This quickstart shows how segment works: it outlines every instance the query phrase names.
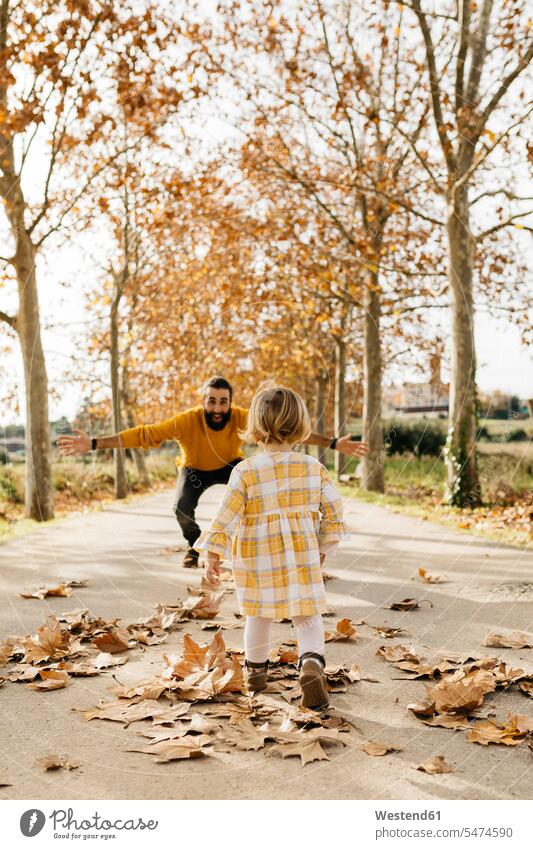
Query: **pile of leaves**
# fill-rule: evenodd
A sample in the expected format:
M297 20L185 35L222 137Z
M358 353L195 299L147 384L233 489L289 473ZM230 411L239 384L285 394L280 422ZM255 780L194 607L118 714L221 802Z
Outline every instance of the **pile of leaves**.
M376 653L412 678L427 678L429 682L424 682L425 696L418 701L407 705L407 709L424 724L459 730L467 730L466 740L480 744L499 743L506 745L517 745L527 738L532 741L533 717L521 714L509 714L507 721L502 725L487 719L488 715L484 700L486 694L515 686L527 696L533 696L533 672L526 672L520 668L513 668L497 657L481 656L448 652L430 661L422 658L412 645L380 646ZM506 641L503 635L488 635L484 644L506 646L514 643L522 646L527 635L518 635L523 639L517 640L516 635L511 635Z
M169 632L177 628L185 621L211 618L217 615L225 589L215 593L206 589L189 588L190 596L169 606L158 605L154 614L135 623L125 624L119 619L105 619L91 614L88 609L79 609L58 616L50 615L35 634L8 637L0 647L0 667L12 664L7 673L7 680L26 684L33 689L46 691L64 688L72 683L72 678L97 675L113 667L126 663L131 650L162 643L167 640ZM42 587L22 597L43 598L47 595L68 596L72 586L84 586L86 582L64 582L56 587ZM0 680L0 684L5 682L5 677Z
M138 732L144 741L127 749L152 756L159 762L211 755L216 752L251 751L262 750L266 756L300 757L302 765L318 760L326 760L330 758L324 747L345 744L353 725L330 709L319 714L290 704L300 693L297 683L296 652L290 647L280 646L271 652L271 682L266 691L256 694L248 691L243 676L241 652L227 650L220 630L209 644L199 645L187 632L183 638L183 649L180 655L165 655L163 668L149 679L129 687L121 685L114 688L115 700L102 702L84 713L85 719L117 721L128 727L133 722L152 719L152 728ZM360 677L357 669L340 666L326 669L330 690L345 690ZM271 693L281 694L281 701L273 697Z

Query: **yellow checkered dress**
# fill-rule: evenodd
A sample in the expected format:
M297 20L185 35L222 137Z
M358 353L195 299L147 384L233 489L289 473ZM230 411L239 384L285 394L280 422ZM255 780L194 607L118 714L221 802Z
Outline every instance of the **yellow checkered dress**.
M243 615L273 618L316 615L327 608L319 555L336 548L341 539L349 538L342 517L342 502L324 466L315 458L292 451L265 451L243 461L234 468L222 503L208 530L203 533L195 544L196 549L218 553L223 559L232 560L233 573L240 610Z

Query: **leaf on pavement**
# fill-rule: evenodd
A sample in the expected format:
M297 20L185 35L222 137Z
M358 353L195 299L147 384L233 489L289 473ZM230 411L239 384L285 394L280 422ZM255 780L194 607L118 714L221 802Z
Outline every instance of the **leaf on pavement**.
M444 756L438 755L423 761L416 769L420 771L423 771L429 774L440 774L453 772L453 768L450 764L446 762Z
M295 756L299 756L301 759L302 766L317 760L329 760L329 757L322 747L319 740L310 740L294 743L276 744L270 747L267 751L268 756L279 754L283 758Z
M20 593L20 597L28 599L30 598L43 599L50 596L64 597L68 597L72 595L72 589L84 587L88 585L88 580L77 581L73 580L71 581L64 581L55 586L48 586L42 585L34 590Z
M391 744L383 743L378 743L374 741L368 741L358 747L366 753L373 756L382 756L390 752L394 752L401 751L401 749Z
M269 662L272 664L294 664L298 662L298 652L296 648L290 647L286 647L281 645L271 651L269 655Z
M466 736L468 741L485 745L492 743L513 746L519 745L533 730L533 718L526 715L516 714L510 714L506 723L500 725L490 720L476 722Z
M456 730L470 727L468 719L465 715L438 714L429 718L425 718L419 717L423 723L430 726L434 726L448 728Z
M397 610L404 611L410 611L419 608L420 604L416 598L406 598L401 601L392 603L391 605L385 607L385 609ZM433 606L431 601L427 599L421 600L427 602L432 608Z
M533 680L527 680L519 683L518 688L528 696L533 698Z
M418 571L418 575L421 579L423 581L427 583L442 583L447 582L447 579L440 575L432 575L427 573L426 569L421 567Z
M103 652L113 654L129 650L130 646L129 644L130 636L128 632L120 629L114 628L112 630L93 638L92 642L96 646Z
M483 644L490 647L497 647L514 649L533 648L533 637L518 631L515 631L509 634L493 633L488 634L484 639Z
M62 658L69 654L71 650L71 637L68 629L62 629L59 622L55 616L48 616L45 624L39 628L36 634L28 638L23 638L22 644L25 650L24 662L39 662L52 659L57 660Z
M270 735L267 722L264 726L255 726L250 719L244 719L237 725L228 727L219 732L218 739L228 746L241 751L256 751L264 747Z
M356 630L349 618L340 619L336 624L335 631L327 631L325 634L325 641L328 642L332 641L351 640L355 638Z
M156 756L155 761L159 763L169 762L173 760L186 759L208 755L213 752L213 748L208 745L212 742L210 736L202 735L198 737L188 735L174 740L163 741L141 748L135 748L129 749L126 751L143 753Z
M68 760L67 755L60 755L52 754L38 759L36 762L46 770L53 770L61 768L69 770L77 769L81 764L81 762L73 760Z
M26 685L30 688L40 691L47 691L61 689L69 685L71 682L69 675L66 671L49 669L50 670L40 669L39 671L40 681L35 681Z
M385 625L381 626L376 626L370 625L369 627L373 630L380 636L386 638L394 638L403 634L407 632L404 628L390 627Z

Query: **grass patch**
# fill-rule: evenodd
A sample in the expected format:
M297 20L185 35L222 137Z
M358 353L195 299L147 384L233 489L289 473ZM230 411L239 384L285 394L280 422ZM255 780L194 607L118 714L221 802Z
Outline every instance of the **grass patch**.
M95 460L91 458L66 458L53 463L52 475L55 498L55 514L57 518L76 512L96 509L103 504L114 500L114 467L112 462ZM23 462L0 466L0 541L22 535L42 524L23 517L25 466ZM176 468L173 455L152 453L146 458L150 481L147 487L140 482L134 462L127 462L127 473L129 492L126 502L137 495L167 487L176 477Z

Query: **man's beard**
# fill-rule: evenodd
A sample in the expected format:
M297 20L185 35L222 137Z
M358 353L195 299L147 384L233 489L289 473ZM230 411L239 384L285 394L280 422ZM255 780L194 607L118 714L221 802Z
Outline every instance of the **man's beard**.
M205 420L209 428L216 431L222 430L227 424L231 417L231 408L227 413L223 413L222 418L218 421L213 420L213 414L209 412L204 409L204 414Z

